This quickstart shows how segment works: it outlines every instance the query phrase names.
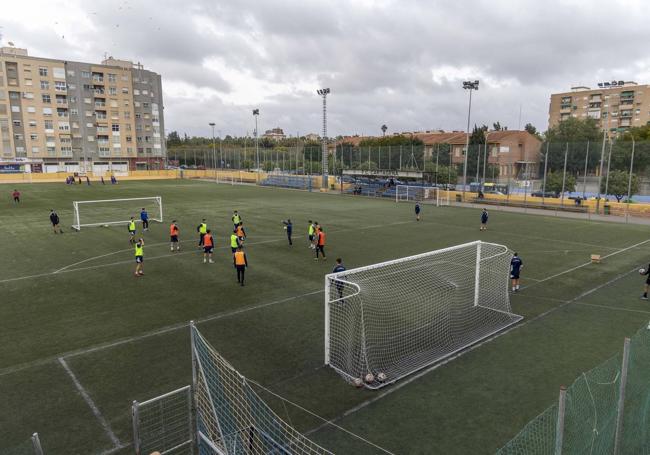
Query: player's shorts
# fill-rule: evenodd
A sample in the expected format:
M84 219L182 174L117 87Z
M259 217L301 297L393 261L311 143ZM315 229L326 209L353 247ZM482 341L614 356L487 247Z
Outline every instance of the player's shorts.
M650 285L650 276L648 276L648 278L646 280L646 284L649 285Z
M312 243L314 239L314 235L308 235L309 240L310 240Z
M486 223L487 225L488 220L481 220L481 224L485 225Z
M209 246L204 247L204 253L212 253L214 248L213 246Z
M14 202L19 202L20 200L20 198L19 197L15 197L13 198Z
M136 256L135 259L136 259L136 263L143 263L144 261L144 260L143 256Z
M170 241L174 243L176 243L180 240L178 240L178 235L174 235L170 236Z
M237 251L237 248L231 247L231 250L233 254Z
M510 278L513 279L519 279L520 277L520 272L515 272L517 273L511 273Z
M60 223L51 221L52 225L55 227Z
M129 234L132 236L134 236L136 232L137 231L133 231L129 230Z

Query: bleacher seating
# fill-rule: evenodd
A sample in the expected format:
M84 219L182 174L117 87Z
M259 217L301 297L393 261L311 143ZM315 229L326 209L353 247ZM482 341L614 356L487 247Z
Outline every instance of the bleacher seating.
M275 175L270 175L260 183L263 186L271 186L278 187L299 189L306 190L311 190L313 186L310 176Z

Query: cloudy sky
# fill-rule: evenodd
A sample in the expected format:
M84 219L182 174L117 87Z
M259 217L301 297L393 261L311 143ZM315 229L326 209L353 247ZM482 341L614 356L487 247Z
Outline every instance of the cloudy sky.
M529 122L545 131L550 93L569 89L573 85L594 86L598 81L620 79L650 83L649 27L650 3L645 0L446 1L424 0L91 0L3 1L1 22L2 42L28 48L30 55L98 63L106 55L140 62L163 77L166 129L194 135L210 135L208 122L215 121L223 136L252 133L254 123L251 108L260 107L260 131L279 125L290 135L321 131L321 101L315 89L329 86L332 92L328 99L329 135L348 134L376 135L384 122L391 132L433 129L463 130L466 124L467 94L461 87L463 79L480 79L480 90L473 95L472 124L499 122L513 130Z

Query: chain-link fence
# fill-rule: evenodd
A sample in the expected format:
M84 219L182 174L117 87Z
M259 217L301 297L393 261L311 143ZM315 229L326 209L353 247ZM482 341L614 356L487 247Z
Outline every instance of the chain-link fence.
M623 352L609 359L597 367L581 375L570 387L561 389L558 402L550 407L524 427L518 435L498 451L498 455L525 454L616 454L650 454L650 325L639 330L635 336L625 340Z
M464 144L431 144L358 147L347 144L329 144L328 175L342 177L341 191L352 190L351 185L383 185L390 179L398 179L397 183L419 183L434 186L443 186L463 193L458 201L583 213L587 216L598 215L650 216L650 141L615 140L602 142L539 142L504 145L498 144L471 144L467 150ZM182 168L246 170L289 175L322 175L322 149L319 145L263 148L222 145L218 147L202 146L169 147L169 162Z

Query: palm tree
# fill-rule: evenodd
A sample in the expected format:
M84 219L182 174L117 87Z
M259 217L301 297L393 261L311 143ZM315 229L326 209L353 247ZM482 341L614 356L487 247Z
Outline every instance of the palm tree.
M381 128L383 135L384 137L385 135L385 134L388 128L384 123L381 127Z

